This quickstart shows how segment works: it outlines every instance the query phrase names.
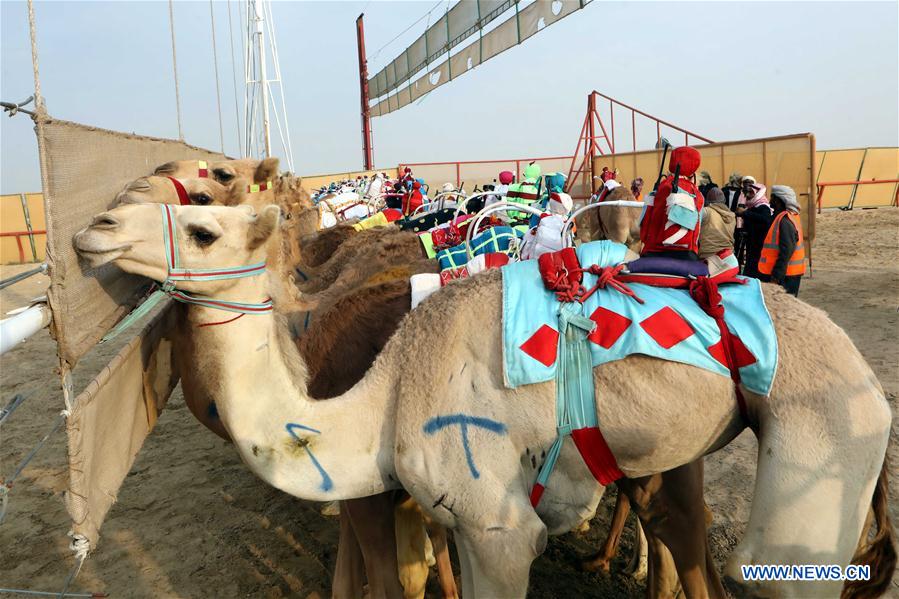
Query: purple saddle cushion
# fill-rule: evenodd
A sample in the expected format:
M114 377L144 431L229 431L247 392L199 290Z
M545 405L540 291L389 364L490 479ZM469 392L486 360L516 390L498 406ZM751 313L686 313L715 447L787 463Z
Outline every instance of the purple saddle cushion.
M626 268L630 273L645 274L649 273L679 276L687 277L691 276L696 277L709 275L708 267L705 261L696 261L665 257L650 257L643 257L627 263Z

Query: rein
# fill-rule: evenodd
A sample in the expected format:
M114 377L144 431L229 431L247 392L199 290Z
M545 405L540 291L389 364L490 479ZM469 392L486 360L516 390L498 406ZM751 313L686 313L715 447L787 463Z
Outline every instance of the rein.
M197 326L209 326L231 322L247 314L262 314L273 311L271 298L259 303L247 303L216 299L200 295L194 295L176 288L176 281L202 281L225 280L258 276L265 272L266 265L265 261L248 265L207 269L191 269L181 267L176 228L170 206L162 203L161 210L167 275L165 281L139 306L128 315L101 339L101 343L112 339L150 311L166 296L180 302L240 314L235 318L220 322L202 324Z

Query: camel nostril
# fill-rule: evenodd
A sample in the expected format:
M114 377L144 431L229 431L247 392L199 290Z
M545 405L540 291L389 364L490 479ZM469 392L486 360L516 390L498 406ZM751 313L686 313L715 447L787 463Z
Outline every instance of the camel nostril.
M115 217L107 213L105 213L95 216L90 226L94 228L109 229L118 227L120 223Z

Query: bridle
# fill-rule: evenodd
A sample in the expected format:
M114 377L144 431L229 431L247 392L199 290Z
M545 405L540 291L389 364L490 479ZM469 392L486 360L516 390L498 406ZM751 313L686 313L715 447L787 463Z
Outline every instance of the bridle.
M265 261L247 265L206 269L190 269L181 267L176 228L171 205L161 203L162 223L167 274L165 281L155 289L143 303L130 313L108 333L102 338L101 342L109 341L150 311L166 296L180 302L240 314L236 318L219 323L210 323L202 326L231 322L247 314L264 314L274 310L271 298L259 303L248 303L217 299L189 293L176 288L176 283L184 281L202 281L225 280L252 277L262 275L267 267Z

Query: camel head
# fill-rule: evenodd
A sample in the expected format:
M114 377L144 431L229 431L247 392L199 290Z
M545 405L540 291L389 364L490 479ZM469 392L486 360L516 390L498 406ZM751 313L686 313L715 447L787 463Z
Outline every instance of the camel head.
M200 160L185 160L169 162L160 166L155 170L154 175L168 176L181 179L194 178L211 178L225 185L232 183L238 177L257 184L261 184L274 180L277 176L279 168L279 158L268 158L261 160L245 159L206 162L206 169L201 169Z
M280 208L268 205L257 215L250 206L231 207L163 206L152 204L126 204L97 215L89 226L75 235L73 241L75 248L90 267L95 268L111 262L127 272L144 276L163 283L168 277L172 260L166 248L164 230L170 224L176 240L178 268L190 270L239 267L265 261L266 243L278 227ZM204 280L177 281L176 288L184 291L213 296L245 279Z
M226 186L210 178L193 178L177 179L167 176L152 175L129 182L116 197L113 205L145 203L168 204L178 205L182 203L182 193L192 205L206 206L211 205L234 206L245 202L247 185L244 179L236 178Z

